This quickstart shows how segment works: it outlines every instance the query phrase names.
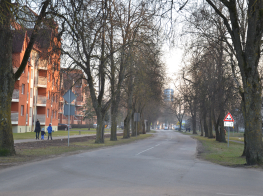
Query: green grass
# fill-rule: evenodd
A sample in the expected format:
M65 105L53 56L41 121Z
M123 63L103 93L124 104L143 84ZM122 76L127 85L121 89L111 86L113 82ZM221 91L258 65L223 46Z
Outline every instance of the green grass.
M28 132L24 133L13 133L14 140L29 139L35 139L35 134L36 136L35 132ZM55 131L57 132L53 132L52 135L54 137L66 136L68 135L68 131ZM94 134L96 134L96 131L90 130L92 131L81 131L81 135ZM70 136L79 135L79 131L70 130ZM109 131L105 131L106 134ZM46 135L47 137L47 133L46 131Z
M229 143L229 147L227 147L227 143L221 143L214 140L216 139L209 139L204 137L198 136L192 136L201 142L203 146L203 149L200 155L200 157L208 161L222 165L229 166L234 166L243 165L247 162L246 161L245 157L241 157L241 155L243 151L244 145L239 143L231 142Z
M84 135L96 134L96 129L90 129L92 130L85 129L81 129L73 128L75 129L70 129L70 136L79 135L79 134ZM14 140L29 139L35 139L35 132L28 132L24 133L13 133ZM68 136L68 131L56 131L52 133L52 135L53 137ZM110 133L110 129L105 129L104 132L106 133ZM46 135L47 137L47 133L46 131Z

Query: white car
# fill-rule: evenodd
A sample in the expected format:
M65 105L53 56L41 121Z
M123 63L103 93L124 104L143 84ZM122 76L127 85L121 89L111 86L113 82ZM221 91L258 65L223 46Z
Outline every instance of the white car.
M165 125L164 130L168 130L168 126L166 126Z

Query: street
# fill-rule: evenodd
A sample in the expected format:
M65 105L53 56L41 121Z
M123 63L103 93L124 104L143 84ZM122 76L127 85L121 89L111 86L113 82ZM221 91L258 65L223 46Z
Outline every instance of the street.
M36 195L69 196L76 195L109 196L205 196L209 196L213 195L217 196L259 196L263 195L263 172L259 170L240 168L232 168L216 165L196 158L196 153L197 141L188 136L169 130L158 130L154 137L128 144L94 150L74 155L61 157L9 168L0 171L0 196L25 196Z

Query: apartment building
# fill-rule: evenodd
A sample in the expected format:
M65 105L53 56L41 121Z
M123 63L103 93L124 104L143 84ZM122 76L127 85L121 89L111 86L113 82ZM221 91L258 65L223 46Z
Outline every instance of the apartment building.
M55 35L57 30L46 28L48 29L42 29L34 46L26 67L20 78L16 81L13 93L11 107L11 117L13 132L18 133L29 132L34 131L34 126L37 118L39 119L41 127L46 129L50 122L51 123L54 131L58 130L58 115L59 97L60 95L59 90L60 76L59 78L60 64L60 53L55 51L54 48L61 46ZM21 31L14 31L13 42L13 66L14 72L18 69L24 55L32 30L25 30Z
M75 124L79 124L81 125L91 123L87 120L89 119L84 120L84 112L85 108L86 100L89 95L89 92L87 86L86 80L84 79L84 75L82 71L77 69L73 70L69 70L61 68L61 85L60 83L61 94L59 106L59 123L62 124L68 124L68 116L63 115L63 109L65 102L64 98L63 100L63 96L70 88L72 91L76 96L76 98L71 104L75 106L75 116L71 116L70 119L70 123L71 125Z

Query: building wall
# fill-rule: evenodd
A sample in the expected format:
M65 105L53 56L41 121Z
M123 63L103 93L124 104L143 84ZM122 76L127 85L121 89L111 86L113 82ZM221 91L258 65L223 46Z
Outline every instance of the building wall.
M54 55L54 59L49 61L43 58L39 58L39 54L42 53L40 49L35 46L31 53L30 63L26 67L23 73L18 81L16 81L15 86L14 92L17 99L12 99L11 109L12 115L11 113L13 132L20 133L34 131L35 123L35 119L41 118L40 124L46 128L52 121L53 130L57 131L58 123L58 106L59 100L58 96L56 97L58 93L59 75L59 69L60 65L59 59L59 55ZM27 42L26 35L25 37L21 51L17 53L13 53L13 65L15 72L18 66L19 67L25 52ZM54 70L54 63L58 65L58 69ZM49 51L53 50L49 47ZM47 111L49 111L49 115L47 115ZM17 98L17 94L19 95Z

